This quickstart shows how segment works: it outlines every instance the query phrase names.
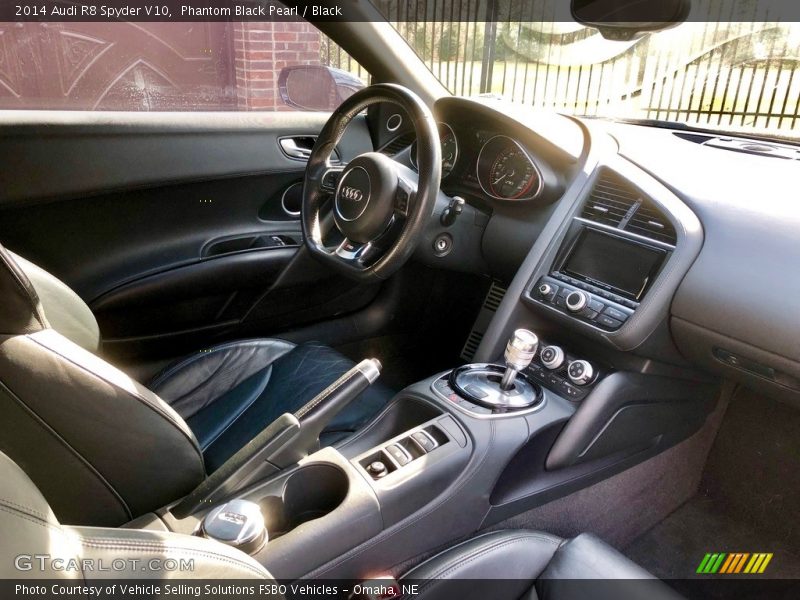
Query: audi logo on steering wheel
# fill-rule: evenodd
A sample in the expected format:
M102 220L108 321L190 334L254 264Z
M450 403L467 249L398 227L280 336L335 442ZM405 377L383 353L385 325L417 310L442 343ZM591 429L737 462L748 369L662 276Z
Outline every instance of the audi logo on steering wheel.
M363 192L356 188L348 186L343 186L340 191L340 195L345 198L356 202L360 202L363 198Z

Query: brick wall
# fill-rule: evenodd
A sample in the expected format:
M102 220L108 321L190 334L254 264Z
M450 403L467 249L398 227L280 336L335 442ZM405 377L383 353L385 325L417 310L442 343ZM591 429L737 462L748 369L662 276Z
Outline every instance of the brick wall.
M320 64L320 32L307 23L253 22L234 22L233 27L234 59L237 93L237 110L291 110L281 100L277 85L278 75L283 67L300 64Z

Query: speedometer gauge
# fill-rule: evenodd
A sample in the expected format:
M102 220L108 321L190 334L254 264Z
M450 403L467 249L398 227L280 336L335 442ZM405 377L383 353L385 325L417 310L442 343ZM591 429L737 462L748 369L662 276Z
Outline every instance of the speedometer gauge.
M533 198L539 193L542 184L541 173L525 151L515 140L503 135L497 135L486 142L479 153L477 169L478 180L485 193L494 198L505 200L516 200Z
M453 129L447 123L439 122L437 124L441 147L442 163L442 177L446 177L452 171L458 157L458 143ZM417 170L417 141L415 140L410 149L410 159L413 167Z

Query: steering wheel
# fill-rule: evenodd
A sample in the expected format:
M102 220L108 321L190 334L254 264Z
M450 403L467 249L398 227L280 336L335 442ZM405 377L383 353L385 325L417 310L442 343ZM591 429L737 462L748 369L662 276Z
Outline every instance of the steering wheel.
M416 94L401 86L393 84L376 84L358 91L343 102L326 123L318 137L308 161L304 180L301 217L305 245L313 256L341 273L359 281L373 281L387 278L404 264L414 251L433 212L439 190L441 173L441 151L437 126L430 110ZM400 106L411 119L416 133L418 174L379 152L368 152L360 155L343 165L331 162L331 156L349 123L368 106L377 103L390 103Z

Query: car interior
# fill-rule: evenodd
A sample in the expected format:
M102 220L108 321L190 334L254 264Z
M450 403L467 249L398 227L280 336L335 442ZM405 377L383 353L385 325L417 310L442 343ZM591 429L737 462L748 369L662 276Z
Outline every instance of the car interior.
M485 598L764 598L754 582L800 578L800 534L794 528L800 506L800 205L797 201L800 149L792 140L652 120L590 118L532 108L494 94L453 94L370 3L353 3L349 19L312 23L369 72L369 85L334 69L309 65L286 67L276 80L286 104L283 110L226 111L0 110L0 558L0 578L94 580L144 577L134 570L19 569L19 557L44 553L63 559L192 558L193 572L150 573L148 577L295 582L387 582L400 592L368 597ZM610 18L575 0L571 17L619 44L685 21L689 2L674 0L668 19ZM304 77L329 78L336 101L323 111Z

